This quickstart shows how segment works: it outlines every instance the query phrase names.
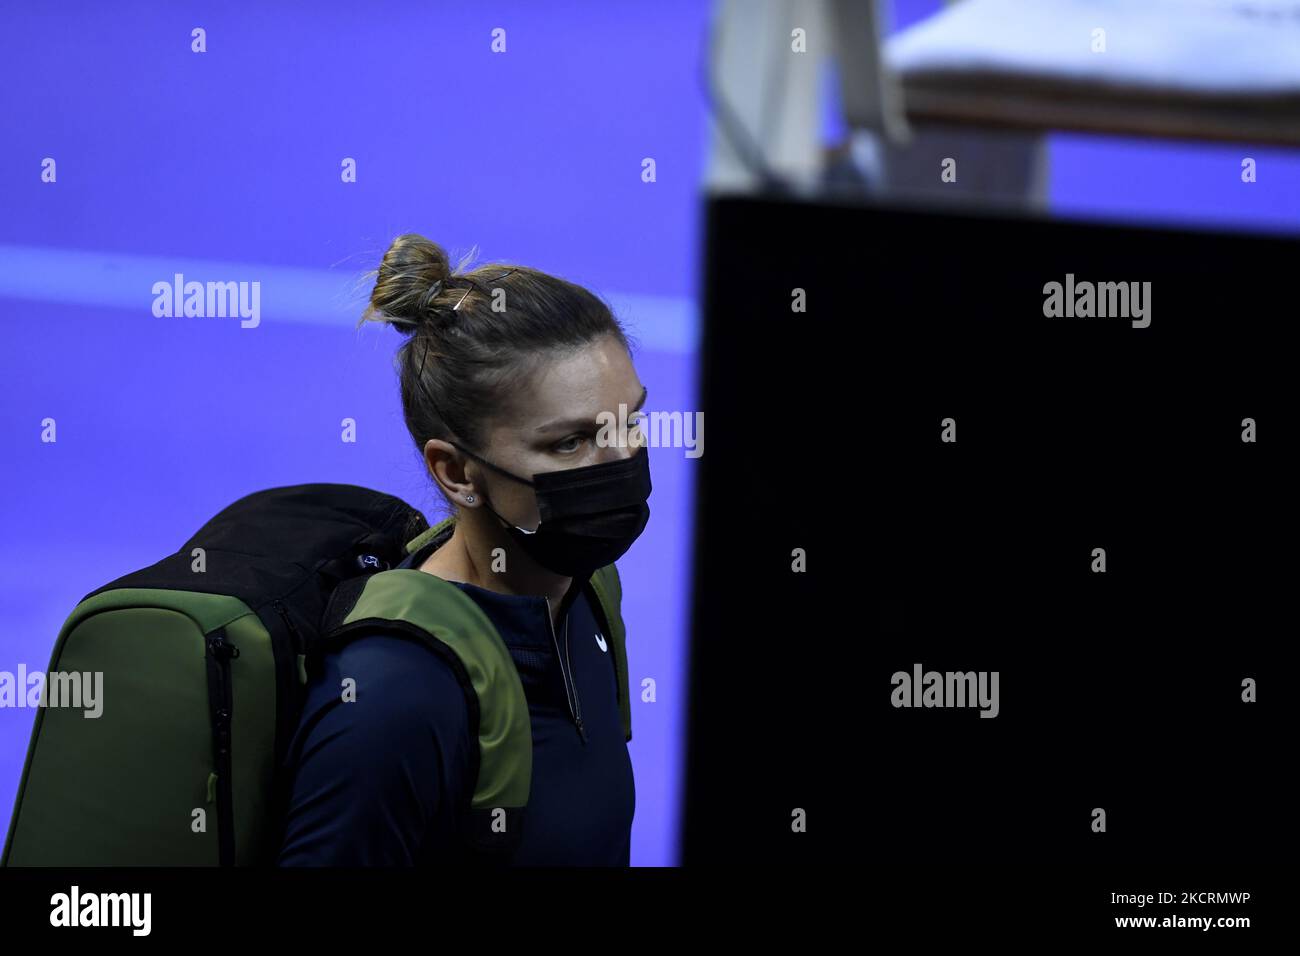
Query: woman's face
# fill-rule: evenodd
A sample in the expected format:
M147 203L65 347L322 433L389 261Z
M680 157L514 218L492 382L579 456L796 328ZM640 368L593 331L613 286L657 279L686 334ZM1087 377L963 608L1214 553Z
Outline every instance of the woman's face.
M508 413L499 418L487 435L488 447L476 451L484 458L522 478L532 480L533 474L591 465L630 456L644 438L638 422L646 393L626 350L614 336L602 336L585 347L540 367L529 381L521 382ZM532 531L541 522L533 489L470 460L466 466L466 476L472 477L476 493L485 495L495 511L519 526Z

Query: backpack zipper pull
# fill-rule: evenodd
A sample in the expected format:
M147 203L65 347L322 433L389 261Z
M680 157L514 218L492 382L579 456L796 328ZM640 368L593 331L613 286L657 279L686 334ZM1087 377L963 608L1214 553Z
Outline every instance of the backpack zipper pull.
M214 658L223 662L240 657L240 652L238 647L226 641L223 634L219 633L208 639L209 648Z
M282 619L293 640L295 645L294 649L300 655L306 650L302 636L298 630L282 601L277 599L274 603L275 608Z

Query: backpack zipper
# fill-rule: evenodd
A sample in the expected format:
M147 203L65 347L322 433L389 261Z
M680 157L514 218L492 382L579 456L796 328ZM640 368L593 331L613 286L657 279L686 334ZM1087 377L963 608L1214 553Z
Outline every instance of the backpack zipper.
M278 598L274 603L275 608L284 622L288 631L293 639L295 653L299 654L303 653L305 649L301 635L292 621L286 607Z
M219 866L235 866L234 821L232 775L232 720L233 703L232 678L230 661L240 656L239 648L227 641L224 629L219 629L207 637L206 645L209 657L214 664L209 675L214 682L210 687L210 699L216 706L212 718L216 766Z
M549 601L549 597L544 597L547 607L548 623L555 647L566 694L566 699L578 733L584 744L588 743L588 736L582 721L579 701L577 696L576 681L572 679L571 660L568 656L569 642L568 620L566 616L566 638L564 652L561 652L555 630ZM569 658L569 670L566 675L565 660ZM569 691L572 682L572 692Z

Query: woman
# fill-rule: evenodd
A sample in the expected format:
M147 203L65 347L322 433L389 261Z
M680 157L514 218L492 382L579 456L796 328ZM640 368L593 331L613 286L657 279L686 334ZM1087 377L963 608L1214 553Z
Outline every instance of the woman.
M510 654L526 698L533 758L521 835L508 860L517 865L628 865L635 795L620 697L627 707L626 665L616 666L607 621L587 581L625 552L648 521L648 450L636 419L647 394L632 365L627 335L606 306L586 289L529 268L490 266L452 275L444 249L420 235L403 235L385 253L363 320L389 321L410 336L398 354L405 420L433 480L455 514L449 531L413 551L401 564L459 587L485 613ZM396 865L457 863L466 852L461 814L474 788L478 753L471 702L449 661L409 635L365 631L330 652L311 683L296 738L280 865ZM339 692L352 680L354 700Z

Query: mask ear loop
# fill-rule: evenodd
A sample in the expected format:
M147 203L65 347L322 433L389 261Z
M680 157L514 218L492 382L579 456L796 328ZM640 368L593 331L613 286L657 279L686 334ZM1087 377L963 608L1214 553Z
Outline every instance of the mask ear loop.
M417 374L417 384L445 425L447 420L428 391L423 384L423 370L430 346L426 342ZM530 486L534 483L520 478L488 462L462 446L457 442L449 440L447 441L463 453L479 461L486 466L497 470L518 481L522 481ZM483 505L496 516L499 521L526 534L534 534L538 530L529 531L514 525L503 518L484 500Z

